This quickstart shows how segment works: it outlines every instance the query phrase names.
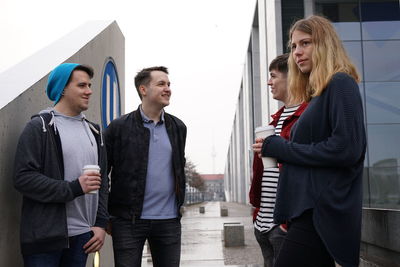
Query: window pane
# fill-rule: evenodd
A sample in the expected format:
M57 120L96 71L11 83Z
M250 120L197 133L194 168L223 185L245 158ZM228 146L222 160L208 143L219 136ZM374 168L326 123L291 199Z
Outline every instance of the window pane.
M361 42L359 41L353 41L351 42L347 41L342 43L345 49L352 61L356 66L357 70L360 73L358 74L362 74L362 59Z
M365 82L366 94L366 103L367 119L368 123L400 123L400 82Z
M400 167L385 167L385 164L392 165L397 163L388 161L397 161L396 159L392 159L379 163L383 167L370 168L370 202L372 208L381 208L400 209L400 186L399 182L400 176Z
M361 17L362 21L391 21L400 20L400 6L398 0L361 0Z
M361 82L359 83L358 84L360 93L362 101L363 108L364 114L364 124L366 125L367 120L366 111L365 92L364 94L365 89L364 84L365 83ZM367 164L366 166L368 166Z
M359 16L359 8L358 1L350 0L335 1L334 3L330 3L333 1L320 0L316 0L315 3L315 13L323 15L329 19L333 22L356 22L360 21Z
M340 39L344 41L349 40L361 40L360 27L361 26L359 22L337 22L333 24L336 30L339 35Z
M377 40L396 39L400 39L400 21L382 21L378 22L363 22L362 25L363 40Z
M370 207L370 191L369 186L370 188L369 182L369 178L368 169L366 166L363 170L363 203L363 207Z
M400 124L388 125L381 124L383 125L368 125L368 149L369 155L370 167L382 167L382 163L386 167L398 167L398 161L400 158L400 144L399 140L400 136Z
M400 81L400 55L399 51L400 45L400 41L363 41L364 53L364 67L365 74L364 81Z

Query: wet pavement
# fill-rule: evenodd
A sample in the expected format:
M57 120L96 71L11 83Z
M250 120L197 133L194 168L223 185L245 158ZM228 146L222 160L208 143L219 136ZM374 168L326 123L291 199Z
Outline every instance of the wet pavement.
M261 252L253 233L253 229L251 213L251 209L248 205L226 202L205 202L185 207L184 214L182 220L182 245L181 262L180 266L185 267L218 267L222 266L241 267L263 267L263 262ZM223 224L229 222L238 222L244 224L245 245L240 247L225 247L223 237ZM150 252L145 247L143 256L142 267L148 267L152 266ZM220 207L226 207L228 210L228 217L220 217ZM205 212L200 214L199 210L199 206L204 206Z

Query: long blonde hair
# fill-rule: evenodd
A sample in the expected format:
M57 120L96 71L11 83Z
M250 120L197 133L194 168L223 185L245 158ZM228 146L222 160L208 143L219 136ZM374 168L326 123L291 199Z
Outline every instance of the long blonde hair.
M338 72L343 72L349 74L358 82L360 81L359 75L354 65L349 58L331 22L325 18L314 15L304 19L299 20L290 28L289 39L289 47L291 47L292 36L293 32L297 30L311 35L313 48L312 57L312 71L308 74L302 73L297 66L293 58L293 54L289 57L288 64L289 68L288 85L291 103L299 103L304 101L308 101L313 97L321 95L321 94L334 74Z

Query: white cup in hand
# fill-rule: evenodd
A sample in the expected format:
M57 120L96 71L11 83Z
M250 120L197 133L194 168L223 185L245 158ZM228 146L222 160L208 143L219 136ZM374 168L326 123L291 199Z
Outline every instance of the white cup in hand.
M261 138L265 139L267 137L275 134L275 129L273 126L269 125L267 126L257 127L255 130L255 134L256 138ZM277 163L275 158L269 157L262 157L262 160L264 168L270 168L277 167Z
M97 165L85 165L82 170L84 174L90 172L95 172L100 173L100 167ZM90 194L97 194L98 192L98 190L93 190L88 192Z

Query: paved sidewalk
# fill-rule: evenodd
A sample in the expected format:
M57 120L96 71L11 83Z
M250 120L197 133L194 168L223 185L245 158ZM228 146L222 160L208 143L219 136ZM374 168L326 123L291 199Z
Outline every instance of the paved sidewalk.
M241 204L225 202L204 202L204 203L193 205L186 207L182 221L182 242L181 267L220 267L224 266L239 267L263 267L263 262L261 252L253 233L253 227L251 219L251 210L249 206ZM223 241L223 223L228 222L238 222L243 223L245 232L245 246L241 247L225 248ZM142 267L148 267L152 266L150 255L145 247ZM220 206L228 207L228 217L220 217ZM205 207L205 213L201 214L199 210L200 205Z

